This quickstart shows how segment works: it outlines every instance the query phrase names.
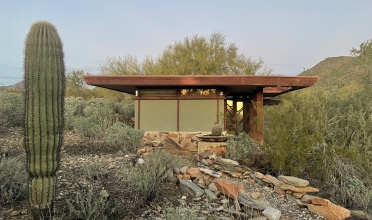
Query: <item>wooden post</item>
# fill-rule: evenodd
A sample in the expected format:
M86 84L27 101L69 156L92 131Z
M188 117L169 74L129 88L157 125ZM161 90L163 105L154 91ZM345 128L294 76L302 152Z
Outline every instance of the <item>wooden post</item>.
M256 141L262 144L264 143L264 133L263 112L263 88L258 88L252 95L249 100L247 104L248 104L249 118L249 132L252 138Z

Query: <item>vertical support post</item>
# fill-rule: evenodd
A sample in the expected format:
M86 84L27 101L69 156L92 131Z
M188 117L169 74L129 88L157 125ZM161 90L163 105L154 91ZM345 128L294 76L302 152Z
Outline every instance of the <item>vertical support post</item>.
M243 100L243 128L244 132L249 133L249 103L251 102L249 98L248 99L246 94L245 93Z
M232 120L233 130L235 134L238 134L237 127L237 97L235 96L233 96L233 104L232 108L233 106L232 113Z
M140 99L138 99L138 115L137 113L138 117L137 120L138 118L137 125L137 129L140 130L140 117L141 113L140 106Z
M264 123L263 114L263 88L259 88L253 93L252 97L249 100L248 106L249 116L249 132L252 138L259 143L263 144L264 142Z
M179 111L180 113L179 109L179 105L180 107L179 102L180 101L178 97L177 102L177 132L179 132L179 124L180 118Z
M220 114L219 109L219 99L216 99L217 105L217 118L216 123L219 124L219 118Z

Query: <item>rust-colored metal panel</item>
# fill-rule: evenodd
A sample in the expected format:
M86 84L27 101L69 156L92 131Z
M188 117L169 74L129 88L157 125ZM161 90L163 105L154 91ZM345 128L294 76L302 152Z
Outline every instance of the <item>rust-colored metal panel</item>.
M244 110L248 110L249 117L248 124L250 136L256 141L262 144L264 143L264 121L263 115L264 117L263 106L263 93L262 89L258 89L252 96L248 102L248 109L245 108Z
M318 78L317 76L235 76L237 75L231 76L181 76L103 76L85 75L83 78L87 84L124 92L131 94L135 93L136 89L141 88L153 89L168 88L180 88L187 87L191 88L204 87L222 87L225 91L229 91L230 94L237 93L250 93L255 90L268 87L279 88L285 87L285 90L279 89L275 89L267 90L268 96L273 96L294 90L308 87L314 85Z

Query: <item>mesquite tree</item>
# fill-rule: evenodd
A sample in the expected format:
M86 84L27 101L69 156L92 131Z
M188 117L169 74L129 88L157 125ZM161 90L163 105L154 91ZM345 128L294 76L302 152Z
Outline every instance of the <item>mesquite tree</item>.
M53 206L57 181L56 174L60 161L59 155L63 137L63 130L64 120L63 113L64 107L65 75L64 56L62 43L56 29L51 23L44 21L40 21L33 24L28 34L25 42L24 59L25 101L25 147L27 154L27 169L30 177L29 184L29 200L34 219L43 219L53 217Z

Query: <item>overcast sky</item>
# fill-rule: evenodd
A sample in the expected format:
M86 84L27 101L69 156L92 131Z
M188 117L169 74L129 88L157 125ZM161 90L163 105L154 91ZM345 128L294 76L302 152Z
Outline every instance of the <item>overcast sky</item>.
M157 56L168 45L187 36L200 35L208 36L214 32L222 32L226 37L227 42L234 42L241 52L255 59L262 58L267 66L277 73L288 75L296 75L306 68L310 68L327 57L346 56L350 55L350 49L357 47L363 42L372 38L372 1L368 0L310 0L306 1L292 0L249 0L233 1L209 0L165 1L161 0L153 1L124 1L66 0L42 1L0 0L0 85L12 85L23 79L23 51L25 38L33 22L40 20L47 20L56 26L64 44L66 71L82 70L98 74L100 65L110 56L134 55L141 60L146 55Z

